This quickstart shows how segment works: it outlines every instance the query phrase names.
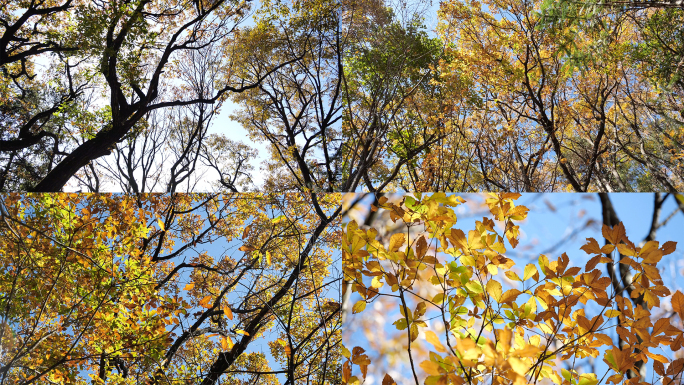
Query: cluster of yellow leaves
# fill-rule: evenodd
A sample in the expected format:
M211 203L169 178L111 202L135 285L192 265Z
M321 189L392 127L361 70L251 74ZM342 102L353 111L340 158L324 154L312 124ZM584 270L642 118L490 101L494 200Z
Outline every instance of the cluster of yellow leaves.
M345 384L354 385L360 384L360 381L358 377L352 375L352 365L358 365L364 379L366 378L368 367L371 362L369 358L365 353L364 349L360 347L354 347L351 354L347 348L343 346L342 349L342 355L347 359L342 366L342 379Z
M594 373L581 373L557 367L563 361L602 356L614 373L607 380L618 384L638 361L654 360L655 371L666 384L671 382L684 362L681 358L672 362L666 356L650 351L664 345L678 351L684 342L682 331L666 318L651 322L651 309L660 305L660 299L672 294L664 285L656 266L662 257L675 251L676 243L651 241L638 248L627 238L623 224L602 228L606 244L602 248L595 239L589 238L582 249L592 256L584 268L570 265L570 258L564 253L555 260L540 254L537 264L526 264L520 277L513 269L515 262L505 256L507 245L517 246L520 229L516 222L526 219L528 208L514 205L519 194L491 194L486 201L493 219L485 217L467 232L454 227L457 218L453 209L465 201L454 195L437 194L406 196L398 204L381 197L379 207L388 211L392 221L402 224L400 232L390 235L386 243L380 242L377 229L360 229L354 221L348 223L343 239L344 278L351 282L352 290L362 298L353 305L353 313L363 312L368 303L382 296L396 301L400 316L393 324L397 330L405 330L412 361L411 343L420 343L421 334L433 348L420 366L427 376L426 385L473 384L487 380L495 384L525 384L547 378L559 385L595 385L599 381ZM619 263L628 266L633 273L631 297L642 298L647 306L633 305L632 300L612 290L611 279L596 268L597 264L613 264L613 259L605 256L617 251L623 256ZM360 365L364 379L370 362L364 357L362 362L352 356L345 368L345 381L350 384L361 380L351 375L352 364ZM445 330L441 336L427 328L426 319L441 319ZM684 295L678 291L672 297L673 308L684 317ZM622 346L605 333L613 328L628 346ZM414 310L408 307L411 302L416 302ZM626 382L636 383L638 376Z
M130 384L153 379L159 369L172 382L207 372L219 354L273 336L290 344L273 344L272 361L263 353L238 352L231 372L273 372L272 363L288 356L297 375L305 376L310 368L300 362L324 362L323 354L334 357L323 364L342 365L333 343L340 334L337 317L340 306L329 297L333 248L339 244L339 231L334 218L323 224L304 194L271 195L261 194L222 196L203 194L158 195L56 194L13 194L0 199L0 297L5 322L0 322L0 357L9 382L85 383L83 377L91 376L93 383ZM320 209L329 214L339 207L339 195L319 195ZM296 276L295 285L273 299L291 274ZM128 375L125 379L114 366L114 359L124 362ZM200 250L210 244L228 249L216 256L211 250ZM306 260L301 257L302 244L310 243ZM244 252L238 248L252 245L253 250ZM321 238L312 238L313 229L317 229ZM254 257L262 250L265 262ZM333 348L320 349L330 343Z

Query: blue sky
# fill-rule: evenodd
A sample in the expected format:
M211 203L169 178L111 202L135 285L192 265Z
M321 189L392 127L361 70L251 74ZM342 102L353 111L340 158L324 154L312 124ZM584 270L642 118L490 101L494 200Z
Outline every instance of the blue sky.
M572 266L583 266L591 256L579 249L588 237L594 237L602 245L600 200L596 194L557 194L525 194L516 202L530 208L528 219L521 224L523 232L520 238L520 245L512 252L505 254L516 262L515 268L522 269L527 263L536 263L539 254L544 253L553 261L566 251ZM366 312L350 317L344 337L346 345L369 347L381 345L386 342L369 340L374 338L387 340L397 332L391 324L401 317L394 307L388 311L385 304L368 304ZM659 265L665 285L673 292L684 288L684 214L677 210L673 197L669 197L662 209L661 221L674 213L666 225L659 229L656 239L662 243L669 240L678 242L678 250L662 259ZM646 236L650 227L654 194L611 194L610 197L620 219L624 223L628 237L637 245ZM365 384L370 385L380 382L385 369L400 383L400 378L408 381L410 370L406 355L380 357L371 355L374 361ZM487 209L477 202L484 202L483 194L457 194L466 199L467 203L457 208L458 220L456 227L466 231L473 228L476 220L487 214ZM594 367L601 377L607 368L600 355L594 362ZM361 325L376 327L370 335L362 332ZM656 352L672 357L672 352L667 348ZM668 299L661 302L663 308L670 309ZM427 345L422 335L415 343ZM429 328L440 326L428 321ZM612 336L616 333L611 329L607 334ZM360 298L352 297L351 304ZM374 366L379 368L379 372L372 371ZM588 370L586 365L577 371ZM376 319L367 319L371 315Z

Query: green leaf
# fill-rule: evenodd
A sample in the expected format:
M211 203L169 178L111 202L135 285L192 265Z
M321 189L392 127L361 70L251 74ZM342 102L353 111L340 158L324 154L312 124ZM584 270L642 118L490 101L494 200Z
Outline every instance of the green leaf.
M479 281L470 281L464 286L470 291L477 294L483 293L483 288Z

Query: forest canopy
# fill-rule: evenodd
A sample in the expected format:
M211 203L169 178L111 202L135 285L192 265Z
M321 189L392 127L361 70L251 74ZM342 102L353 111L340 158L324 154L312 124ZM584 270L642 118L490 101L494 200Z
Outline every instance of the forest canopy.
M424 194L415 193L365 197L355 213L345 220L343 240L346 310L343 380L347 384L457 384L680 384L684 367L684 307L682 254L677 241L682 242L680 209L665 196L641 194L627 198L583 195L499 194ZM639 201L645 210L638 214L630 214L628 209ZM359 196L350 196L346 202L359 201ZM645 221L644 211L651 215L652 221ZM620 218L629 218L627 229ZM635 236L646 231L645 239Z
M339 229L338 225L339 195L331 194L313 198L298 194L273 195L265 194L217 195L200 194L127 196L120 194L5 194L0 201L0 384L39 384L311 384L331 385L340 383L341 354Z
M373 0L248 1L234 0L153 1L3 0L0 17L0 190L5 191L181 192L186 191L441 191L681 191L684 187L683 72L684 10L678 2L601 2L554 0L452 0L435 4ZM240 125L248 137L237 138L227 122Z

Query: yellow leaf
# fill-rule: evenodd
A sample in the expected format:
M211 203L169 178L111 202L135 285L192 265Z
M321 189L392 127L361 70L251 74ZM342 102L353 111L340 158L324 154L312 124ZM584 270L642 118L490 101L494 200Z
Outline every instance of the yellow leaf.
M248 336L251 335L247 332L243 330L237 329L235 331L236 334L246 335L244 336Z
M491 280L487 282L486 289L487 293L498 302L501 300L502 294L502 286L498 281L494 280Z
M533 264L529 264L525 266L523 280L526 280L530 278L536 274L537 273L537 269L535 265Z
M341 346L342 354L343 356L349 359L351 356L351 354L349 350L343 345Z
M196 283L192 282L185 285L186 286L182 289L185 290L190 290L194 288L195 284Z
M425 333L426 341L433 345L437 351L442 353L447 351L446 349L441 343L439 339L435 333L431 331L428 330L423 333Z
M501 254L504 254L506 251L505 247L502 243L498 242L496 242L491 246L492 250L493 250Z
M511 271L506 271L505 273L506 277L514 281L522 281L515 272Z
M270 220L274 224L276 224L286 219L287 219L285 215L281 215L276 217Z
M162 223L161 219L158 219L157 222L159 226L162 231L165 231L165 227L163 221Z
M456 347L458 351L462 356L462 359L465 361L477 360L481 353L481 349L476 345L475 341L467 337L463 339L457 339L456 343L457 345ZM473 317L469 319L475 319Z
M232 311L230 307L226 306L223 310L225 315L226 315L228 319L233 320L233 315Z
M595 373L584 373L586 374L581 374L579 378L578 385L596 385L599 381Z
M223 351L227 351L232 348L233 344L232 339L231 341L230 337L226 336L226 337L221 338L221 343Z
M481 235L478 231L472 230L470 230L468 234L468 247L471 249L480 249L484 247L484 245L481 240Z
M439 375L441 374L439 370L440 368L439 364L435 362L431 361L423 361L420 365L421 368L427 373L431 375Z
M266 251L266 255L265 253L267 265L271 266L271 256L270 252Z
M524 376L528 369L529 369L529 365L524 362L523 360L513 357L509 357L508 362L513 370L514 371L520 375Z
M241 251L246 252L257 250L253 247L248 245L243 245L237 250Z
M534 346L539 346L541 342L541 337L538 335L534 335L529 338L530 345L531 344Z
M356 314L361 312L364 310L366 306L366 302L362 300L360 300L354 304L352 310L353 314Z
M405 240L405 235L402 233L398 233L391 236L389 244L389 250L391 251L395 251L397 250L404 244Z

